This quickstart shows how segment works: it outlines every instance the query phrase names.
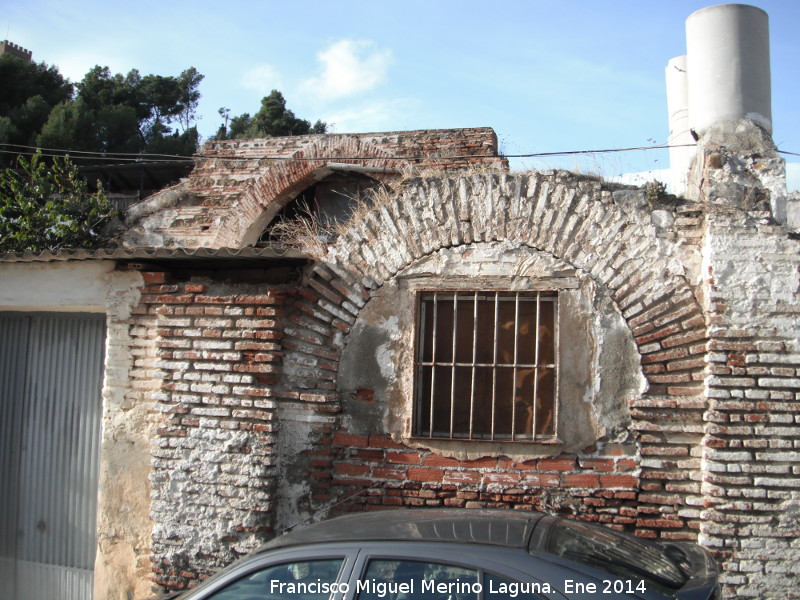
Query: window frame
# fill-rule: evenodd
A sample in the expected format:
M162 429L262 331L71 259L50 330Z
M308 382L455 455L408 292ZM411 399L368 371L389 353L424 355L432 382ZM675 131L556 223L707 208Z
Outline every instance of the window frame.
M431 286L429 281L417 283L411 281L410 290L414 294L412 402L410 430L410 438L427 441L464 442L471 443L558 444L559 407L561 291L578 286L572 278L537 282L521 289L503 282L491 284L477 277L472 280L453 282L443 286ZM473 316L473 361L467 365L456 361L457 332L452 333L450 363L438 364L433 356L430 361L424 361L424 345L428 340L424 331L423 304L429 296L440 295L453 297L453 330L457 329L456 302L470 302L471 295L476 307ZM530 433L516 431L516 398L512 404L511 433L498 433L495 421L497 368L512 369L514 395L517 388L517 372L524 368L534 369L533 400L530 407L534 414ZM520 362L518 355L519 317L520 298L537 303L535 331L540 332L541 302L552 302L552 363L541 363L539 357L539 343L543 336L536 334L536 355L532 364ZM431 374L430 401L426 403L422 396L424 387L422 373L424 367L450 367L450 392L451 398L449 431L443 432L432 425L434 406L434 388L435 374ZM475 434L475 370L480 367L492 369L492 391L491 422L489 434ZM470 423L468 433L455 435L453 425L456 367L471 368L473 374L470 389ZM491 363L476 363L474 350L478 343L477 308L481 300L495 305L493 355ZM515 302L513 357L512 363L498 362L498 313L500 300ZM552 426L549 432L537 432L536 400L539 370L552 371L552 406L548 407L551 412ZM427 406L429 413L427 426L423 425L423 410ZM492 295L494 300L485 300Z
M314 547L310 549L304 546L288 548L262 554L254 553L240 559L240 563L234 567L224 569L195 586L181 593L175 600L204 600L211 597L231 585L262 570L292 563L334 559L342 561L336 582L349 581L361 551L360 546L349 544L339 544L335 545ZM337 594L336 598L343 599L345 595ZM330 600L335 597L332 593Z

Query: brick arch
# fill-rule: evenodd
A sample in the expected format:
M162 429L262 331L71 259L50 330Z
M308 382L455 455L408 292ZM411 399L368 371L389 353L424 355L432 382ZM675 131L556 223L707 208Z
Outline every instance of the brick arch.
M511 241L549 253L590 275L597 283L607 288L635 336L652 394L696 396L701 390L702 361L690 358L702 354L703 348L695 347L705 339L705 317L677 257L677 245L656 236L648 212L634 206L624 206L596 181L563 172L533 173L521 175L482 174L452 178L432 178L411 180L396 197L370 213L364 220L352 224L323 260L338 270L358 274L368 287L378 287L412 262L442 248L476 242Z
M219 229L219 233L213 244L224 247L242 247L254 244L263 230L286 204L306 188L333 172L326 165L330 162L339 162L400 170L409 169L411 165L409 161L392 157L388 151L355 136L324 137L296 152L288 159L279 161L254 181L231 208ZM378 180L383 178L379 175L375 175Z
M621 493L636 501L632 522L641 536L674 539L694 539L698 525L673 507L696 505L700 498L695 455L702 442L707 401L702 397L707 319L677 257L677 244L657 236L649 212L633 202L618 198L596 181L562 172L524 174L483 174L409 180L401 191L351 226L308 272L301 298L296 305L325 349L316 355L324 356L334 379L345 333L351 329L372 293L411 263L442 248L474 243L506 240L549 253L591 276L613 299L631 331L640 354L642 372L649 384L648 391L631 402L632 429L640 451L636 482ZM308 345L310 338L298 329L286 332L289 346ZM335 397L334 386L319 390L329 400ZM663 516L665 504L670 505L667 517ZM572 481L584 481L578 473ZM331 336L318 335L327 329Z

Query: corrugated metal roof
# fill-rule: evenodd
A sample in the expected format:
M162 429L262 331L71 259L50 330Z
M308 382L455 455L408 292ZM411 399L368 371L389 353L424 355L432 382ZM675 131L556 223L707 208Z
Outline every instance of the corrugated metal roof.
M0 254L0 263L76 261L86 260L180 260L227 259L231 260L276 259L293 259L297 260L308 259L307 255L295 249L274 246L265 248L123 248L87 250L83 249L48 250L39 252L7 253Z

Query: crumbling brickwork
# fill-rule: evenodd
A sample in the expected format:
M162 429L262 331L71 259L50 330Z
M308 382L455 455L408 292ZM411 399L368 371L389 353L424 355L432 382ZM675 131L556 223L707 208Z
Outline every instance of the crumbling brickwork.
M140 302L155 319L158 360L155 365L162 378L160 390L153 395L153 411L157 412L151 474L154 570L157 582L168 587L197 577L198 556L206 569L222 566L273 532L275 405L279 399L273 390L281 364L285 291L253 284L237 289L211 283L169 282L164 273L151 273Z
M254 244L264 227L284 205L301 191L330 172L329 163L365 165L376 170L370 173L377 180L386 183L398 182L402 171L434 169L443 171L478 166L507 169L507 161L499 156L496 134L490 128L451 129L363 134L315 135L215 142L208 143L190 177L180 184L153 196L134 208L128 215L129 225L120 237L123 245L131 247L241 247Z
M668 241L676 231L657 231L644 207L644 194L614 193L598 184L563 173L527 175L491 175L412 181L395 201L375 211L340 239L310 278L320 290L336 278L339 287L349 284L351 297L363 297L370 288L375 293L406 266L446 246L503 240L552 253L586 272L610 292L633 332L641 358L642 370L649 383L647 392L631 401L631 436L621 443L601 440L581 453L550 459L516 461L494 456L474 461L463 461L396 445L379 436L358 436L341 429L334 439L334 482L368 486L377 479L393 490L390 503L418 504L420 493L428 505L479 504L554 508L553 493L561 511L630 526L643 536L671 539L694 539L699 528L699 484L694 475L700 467L700 442L703 436L705 319L678 257L677 247ZM383 503L380 490L354 502ZM679 218L695 206L674 209ZM318 303L327 295L317 292ZM396 441L402 432L392 432Z
M797 236L775 221L781 214L783 161L775 155L770 141L754 126L744 123L734 136L726 127L711 132L704 141L696 167L702 178L701 199L712 207L707 216L705 277L709 326L706 389L708 404L706 432L703 443L703 511L701 515L701 542L717 551L724 570L723 579L731 596L747 598L798 598L796 566L800 556L796 541L800 531L798 500L800 477L800 295L800 243ZM739 148L742 144L751 150L744 155Z
M794 594L798 503L798 310L798 240L774 220L774 162L748 157L746 170L726 156L705 162L700 196L681 200L649 190L617 186L559 171L510 174L505 171L454 172L407 178L344 226L336 238L317 246L302 269L280 281L196 263L147 273L125 337L143 355L134 361L132 383L145 394L151 417L150 552L154 580L163 587L183 588L243 551L304 520L342 512L412 506L495 506L544 510L608 524L654 540L695 540L714 550L725 570L723 580L729 597L790 597ZM415 289L472 289L559 289L563 314L561 417L557 439L544 442L483 442L423 439L413 432ZM306 175L267 185L272 170L256 185L251 174L242 174L255 205L226 204L240 231L263 226L264 210L279 187L294 194ZM258 172L257 162L226 163L218 156L192 184L224 189L240 167ZM280 173L307 169L289 160ZM307 150L315 140L286 140ZM217 209L196 207L204 219ZM146 220L173 213L169 206ZM738 204L733 196L737 189L747 190ZM243 145L243 153L262 149Z

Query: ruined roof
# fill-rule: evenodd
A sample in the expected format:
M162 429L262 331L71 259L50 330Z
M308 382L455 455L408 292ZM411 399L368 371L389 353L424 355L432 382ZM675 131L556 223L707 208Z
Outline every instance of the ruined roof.
M389 186L401 179L401 172L428 170L455 171L476 165L507 170L507 161L498 154L497 136L491 128L456 129L354 134L324 134L210 142L196 159L194 170L181 183L158 193L129 209L126 214L126 225L120 236L123 246L131 248L220 248L224 247L239 248L254 244L265 227L285 205L300 192L344 165L356 165L369 168L371 177Z

